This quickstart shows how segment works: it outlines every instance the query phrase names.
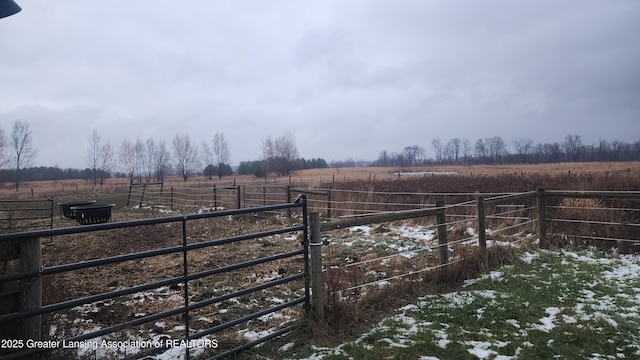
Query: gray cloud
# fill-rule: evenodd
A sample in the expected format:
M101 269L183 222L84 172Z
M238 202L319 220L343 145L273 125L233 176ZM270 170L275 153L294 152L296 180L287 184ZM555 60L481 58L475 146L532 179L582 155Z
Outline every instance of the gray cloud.
M494 1L472 2L450 1L328 1L315 3L288 1L183 2L30 0L21 2L22 13L0 20L0 127L7 132L15 118L31 122L39 151L37 164L67 167L86 167L83 151L93 128L117 147L123 140L149 137L169 143L176 133L188 134L198 143L211 140L215 132L223 131L229 141L233 163L258 158L261 140L268 135L278 136L289 130L295 134L302 157L374 159L381 150L401 151L404 146L418 143L428 149L432 138L464 138L474 141L479 137L502 136L508 144L519 138L530 138L537 142L561 141L566 133L579 134L587 144L602 138L632 142L640 140L640 51L636 39L640 29L640 2L624 0L604 4L599 1Z

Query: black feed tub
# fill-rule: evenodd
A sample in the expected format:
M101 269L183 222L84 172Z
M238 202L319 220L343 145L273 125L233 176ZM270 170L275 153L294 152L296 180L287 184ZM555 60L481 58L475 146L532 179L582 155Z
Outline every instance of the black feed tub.
M74 201L58 203L62 216L69 219L76 219L75 214L73 210L71 210L71 207L79 206L84 205L89 205L93 204L97 201L95 200L85 200L81 201Z
M78 224L85 225L97 224L109 222L111 219L111 210L116 204L91 204L89 205L83 205L70 207L72 211L74 211L76 220Z

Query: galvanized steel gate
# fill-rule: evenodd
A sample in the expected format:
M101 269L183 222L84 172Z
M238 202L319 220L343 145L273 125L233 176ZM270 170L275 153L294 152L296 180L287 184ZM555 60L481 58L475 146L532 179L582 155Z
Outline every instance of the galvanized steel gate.
M182 245L91 260L82 262L43 267L32 260L27 264L21 264L18 271L0 275L0 282L4 288L14 286L24 298L12 306L0 307L0 328L23 329L22 334L16 333L14 347L0 349L0 356L4 359L16 359L50 351L41 347L27 345L26 340L42 340L40 317L45 314L53 314L80 306L169 286L182 286L183 303L181 307L149 314L83 334L55 340L69 343L86 341L134 327L177 316L184 320L184 335L178 341L191 342L280 310L300 305L306 310L310 309L309 242L306 198L301 195L292 203L224 211L85 226L0 235L0 247L19 246L23 249L26 242L35 243L32 251L40 251L40 238L66 235L161 224L182 223ZM157 281L50 304L41 305L41 299L33 299L41 295L41 289L34 289L42 284L42 279L55 274L91 268L100 271L99 267L134 260L138 261L167 254L183 254L183 275ZM190 222L202 219L282 211L299 208L303 214L299 224L272 230L212 240L187 243L187 229ZM284 252L196 272L190 273L187 255L190 251L263 238L287 233L298 233L298 239L302 239L300 248L294 251ZM304 294L280 304L206 328L193 328L190 313L215 304L293 281L304 281ZM210 276L289 258L299 257L303 266L292 275L285 276L246 288L239 289L220 295L193 301L189 295L190 282ZM296 323L271 332L267 335L231 349L219 349L211 359L228 357L297 328ZM132 358L152 355L166 351L172 344L165 343L135 354ZM190 346L184 348L185 359L190 357Z

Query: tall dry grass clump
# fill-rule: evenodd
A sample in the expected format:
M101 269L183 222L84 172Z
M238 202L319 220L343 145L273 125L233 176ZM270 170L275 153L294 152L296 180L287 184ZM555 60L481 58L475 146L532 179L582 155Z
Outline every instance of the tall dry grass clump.
M482 272L513 263L518 255L525 250L514 247L494 246L488 248L488 270L481 265L479 247L466 246L456 250L460 255L460 259L451 263L446 271L441 268L393 280L383 286L373 285L347 292L335 291L344 288L345 284L357 284L361 281L362 271L328 271L325 281L325 304L327 317L325 322L318 326L313 327L316 342L320 344L332 344L341 343L345 338L359 334L374 323L394 312L400 307L415 301L421 296L449 292L460 288L465 280L479 277Z
M636 252L640 249L640 245L632 240L638 240L636 227L629 225L640 222L640 213L636 210L640 204L636 201L607 200L586 198L564 198L557 205L549 207L548 216L551 220L550 233L549 239L558 247L573 246L593 246L605 250L610 250L614 248L618 251L624 253Z

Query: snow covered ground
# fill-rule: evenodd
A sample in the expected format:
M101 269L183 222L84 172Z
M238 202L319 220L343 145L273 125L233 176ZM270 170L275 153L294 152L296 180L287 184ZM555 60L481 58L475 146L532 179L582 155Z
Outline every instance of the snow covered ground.
M526 253L513 265L491 273L475 281L469 281L461 291L447 294L423 297L418 302L400 308L396 314L387 318L359 337L336 347L313 347L309 352L291 342L281 349L282 358L308 359L409 358L426 360L460 358L497 359L569 358L592 359L625 359L640 358L640 266L640 256L618 256L590 250L577 252L571 251L556 252L540 250Z
M427 360L456 358L503 359L537 358L535 354L542 354L546 357L603 359L608 358L639 358L640 352L640 257L607 255L593 251L570 252L535 251L526 253L513 266L494 271L479 279L468 281L462 290L454 293L424 297L415 303L403 307L362 335L335 347L311 347L291 341L281 346L277 358L306 359L411 358ZM402 261L417 260L416 256L437 256L437 236L433 227L402 224L383 226L360 226L347 229L339 236L331 236L329 249L346 264L350 262L351 251L368 251L384 259L378 262L384 271L369 271L377 275L392 274L390 266L401 262L389 260L389 254L397 254ZM276 331L273 323L286 323L296 318L285 313L259 319L262 326L237 328L237 337L249 341ZM156 340L163 336L177 337L184 330L159 321L145 334L131 334L130 340ZM163 289L131 297L131 303L141 300L175 302L180 300L180 290ZM101 328L90 320L95 307L74 308L85 321L76 322L77 330L90 331ZM184 352L175 349L153 357L157 359L180 359ZM471 236L466 245L477 245L477 236L472 228L467 228L463 236ZM289 243L297 238L284 233L281 239ZM82 353L78 350L78 355L117 355L97 352ZM279 278L279 273L267 273L268 278ZM127 354L137 353L140 349L126 349ZM192 355L201 353L203 349L193 349ZM278 303L279 296L274 294L272 303ZM220 308L221 315L228 309Z

